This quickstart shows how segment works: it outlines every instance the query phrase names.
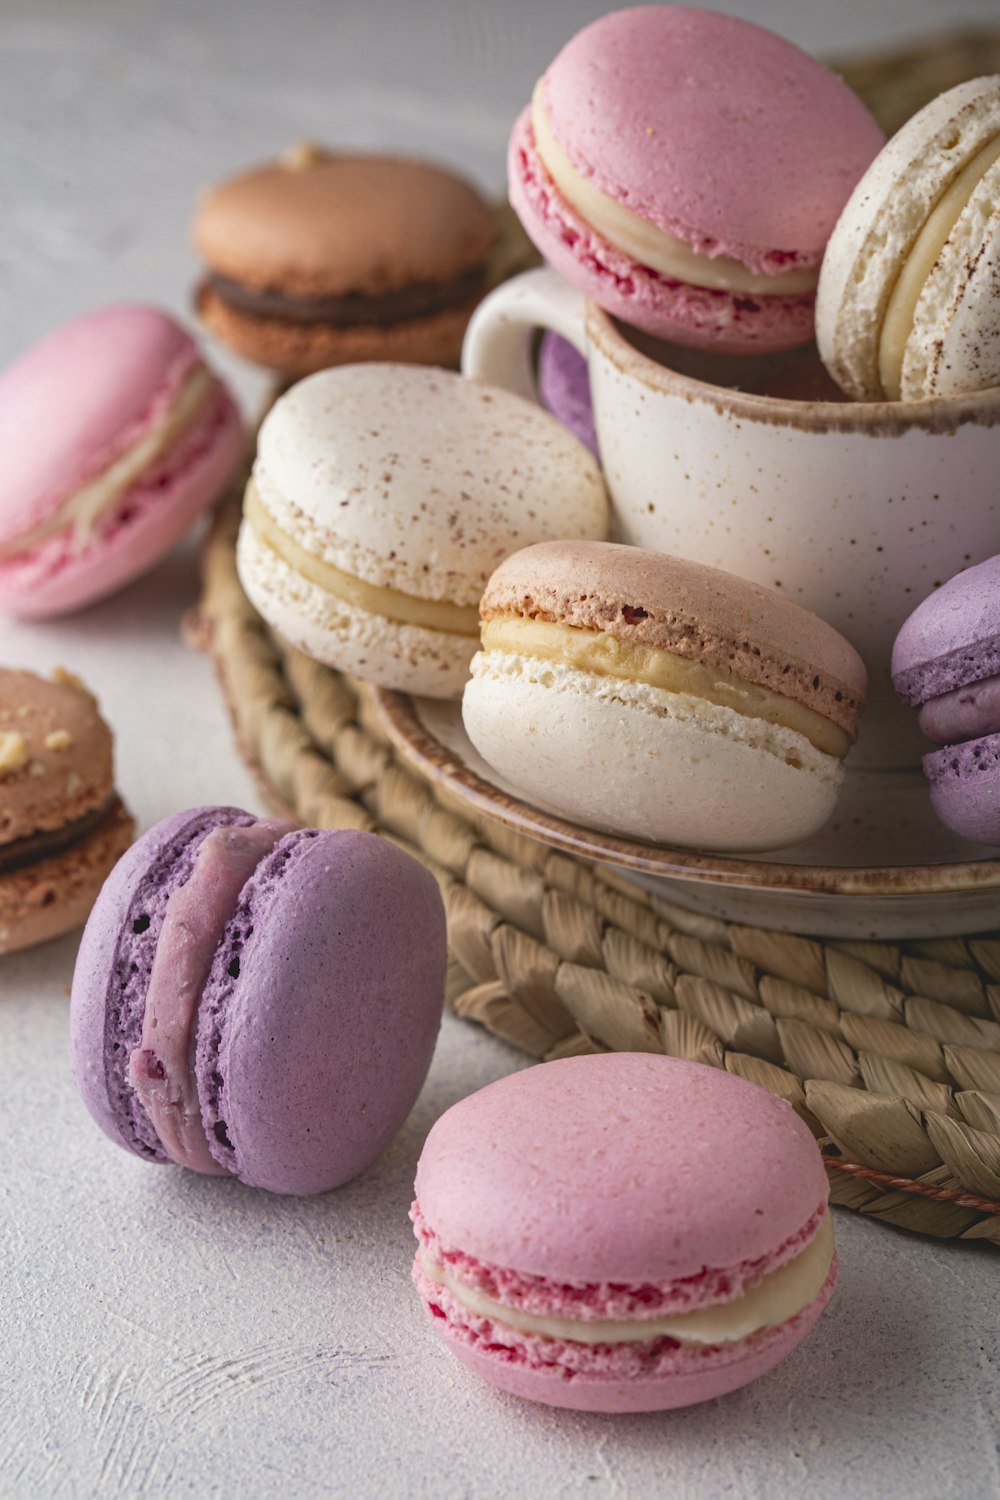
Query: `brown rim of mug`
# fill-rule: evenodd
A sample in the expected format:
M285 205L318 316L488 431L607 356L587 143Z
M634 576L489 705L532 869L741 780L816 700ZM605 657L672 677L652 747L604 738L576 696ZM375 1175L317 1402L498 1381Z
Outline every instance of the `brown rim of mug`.
M952 433L964 425L987 427L1000 424L1000 385L967 394L908 402L799 401L746 392L705 382L658 364L629 343L608 313L588 300L585 321L588 341L622 374L656 392L712 407L721 415L756 423L817 432L835 431L865 433L875 437L896 437L912 431Z

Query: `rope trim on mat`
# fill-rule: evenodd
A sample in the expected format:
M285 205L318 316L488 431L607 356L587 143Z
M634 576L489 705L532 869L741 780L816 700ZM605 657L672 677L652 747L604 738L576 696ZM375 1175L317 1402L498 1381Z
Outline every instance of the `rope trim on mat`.
M917 1194L943 1202L948 1202L989 1214L1000 1215L1000 1203L973 1195L960 1190L939 1187L876 1171L854 1162L847 1161L824 1151L822 1155L825 1165L838 1171L869 1180L902 1192Z

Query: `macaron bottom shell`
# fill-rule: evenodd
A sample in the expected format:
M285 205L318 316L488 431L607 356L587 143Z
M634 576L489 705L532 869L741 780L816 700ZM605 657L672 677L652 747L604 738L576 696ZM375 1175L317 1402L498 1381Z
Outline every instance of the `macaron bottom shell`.
M805 1339L832 1296L836 1284L838 1265L835 1254L826 1281L817 1297L792 1319L729 1345L680 1346L667 1339L655 1354L600 1345L573 1345L542 1339L511 1341L499 1325L453 1318L441 1308L440 1289L415 1265L414 1276L423 1304L437 1332L457 1358L478 1377L513 1395L559 1408L610 1414L650 1412L686 1407L726 1394L770 1372ZM569 1353L574 1368L559 1361ZM622 1368L623 1360L634 1367L627 1374Z
M23 619L46 619L74 611L109 595L153 566L217 497L236 469L243 451L244 436L240 418L228 393L219 385L202 414L160 460L127 491L109 518L79 551L63 533L32 551L0 561L0 606Z
M945 825L960 836L980 844L1000 846L1000 732L977 739L946 746L925 756L922 765L930 784L931 801L937 815Z
M832 814L843 775L841 762L815 749L803 735L682 694L579 671L558 664L496 652L476 654L463 699L463 722L476 749L498 773L528 796L586 824L644 840L715 850L765 850L793 844L817 832Z
M476 638L392 620L335 597L299 573L259 539L246 519L240 529L237 545L237 568L249 599L277 633L313 659L380 686L438 698L459 698L477 645Z
M734 354L775 352L808 342L813 335L814 294L750 296L673 281L631 259L592 228L563 200L537 154L529 107L521 114L512 133L508 158L508 178L511 203L537 249L552 267L613 316L658 338L684 346Z

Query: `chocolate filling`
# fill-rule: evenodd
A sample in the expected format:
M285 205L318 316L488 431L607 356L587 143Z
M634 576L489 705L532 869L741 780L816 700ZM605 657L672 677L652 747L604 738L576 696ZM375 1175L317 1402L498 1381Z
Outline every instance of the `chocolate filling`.
M486 285L486 265L479 265L446 282L416 282L407 287L373 296L355 293L309 298L290 296L276 289L253 290L223 275L211 274L207 282L218 296L232 308L257 317L304 323L321 323L344 328L359 325L385 326L409 321L454 309L482 296Z
M113 791L99 807L58 829L33 834L0 847L0 875L29 866L61 853L92 833L110 816L118 801Z

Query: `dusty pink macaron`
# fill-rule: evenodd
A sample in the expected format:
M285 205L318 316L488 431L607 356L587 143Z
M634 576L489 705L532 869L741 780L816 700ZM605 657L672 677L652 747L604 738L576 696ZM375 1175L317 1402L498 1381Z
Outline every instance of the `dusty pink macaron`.
M119 304L91 313L57 329L0 374L0 450L5 455L0 477L0 609L28 619L65 615L108 595L150 568L218 497L239 466L244 446L241 422L229 393L202 361L196 342L163 311L141 304Z
M419 1244L412 1276L435 1329L466 1367L505 1391L550 1405L600 1412L636 1412L682 1407L724 1394L769 1371L804 1339L833 1293L837 1271L826 1176L819 1151L807 1127L786 1102L727 1072L659 1055L617 1053L578 1057L536 1066L502 1079L453 1106L432 1128L420 1158L411 1214Z
M508 160L510 201L537 248L560 273L613 315L651 334L684 345L735 353L789 348L812 337L815 291L825 244L851 191L885 141L882 131L861 101L826 67L772 32L732 16L681 6L646 6L613 12L583 29L557 55L513 129Z

